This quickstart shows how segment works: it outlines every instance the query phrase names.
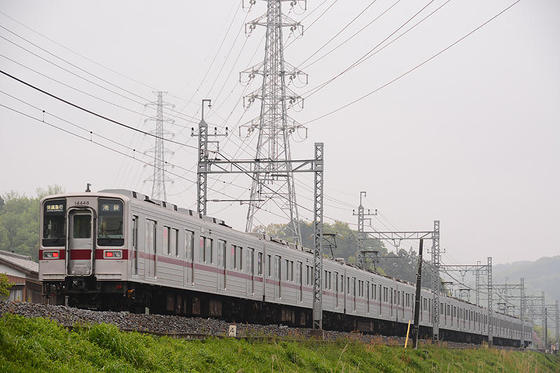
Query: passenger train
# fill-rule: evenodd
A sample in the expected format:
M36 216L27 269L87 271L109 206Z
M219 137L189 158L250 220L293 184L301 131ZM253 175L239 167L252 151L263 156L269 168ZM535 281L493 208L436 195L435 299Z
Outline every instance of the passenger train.
M41 200L41 235L39 255L39 276L42 281L46 301L58 304L65 303L76 307L224 318L231 321L281 324L310 327L312 322L313 258L312 251L265 235L235 231L222 220L205 216L163 201L155 200L134 191L116 189L93 192L49 196ZM322 276L323 308L323 325L325 329L352 330L389 335L404 335L408 321L413 319L415 289L413 284L365 271L339 260L325 259ZM479 343L487 338L488 318L486 309L452 297L440 296L440 339ZM522 329L526 346L531 342L532 330L528 323L522 328L519 318L495 312L492 317L494 344L520 346ZM421 289L420 332L423 336L431 335L432 315L432 293L427 289Z

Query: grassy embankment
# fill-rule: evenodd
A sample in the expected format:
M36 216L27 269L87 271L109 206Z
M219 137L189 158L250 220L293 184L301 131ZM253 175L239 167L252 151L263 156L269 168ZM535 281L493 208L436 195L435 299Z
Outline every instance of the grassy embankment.
M189 341L164 337L156 337L134 333L121 332L113 325L86 326L69 331L54 322L39 318L27 319L20 316L4 315L0 320L0 372L83 372L94 371L117 372L282 372L305 371L330 372L504 372L560 372L560 358L529 352L503 351L483 348L472 350L449 350L432 346L424 346L417 351L411 350L404 351L402 347L366 344L358 342L321 343L314 341L291 342L287 341L253 342L230 339L212 339L204 341Z

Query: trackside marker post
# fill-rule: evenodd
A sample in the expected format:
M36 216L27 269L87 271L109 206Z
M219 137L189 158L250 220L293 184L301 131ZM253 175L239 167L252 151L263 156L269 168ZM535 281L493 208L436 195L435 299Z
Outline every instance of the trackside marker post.
M411 321L410 319L408 322L407 332L406 337L405 344L404 348L406 349L407 347L409 336Z

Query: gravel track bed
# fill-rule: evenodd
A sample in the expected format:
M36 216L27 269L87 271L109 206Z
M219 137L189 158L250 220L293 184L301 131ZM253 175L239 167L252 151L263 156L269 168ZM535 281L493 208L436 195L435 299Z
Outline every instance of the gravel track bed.
M135 314L127 312L97 311L80 309L58 305L48 305L18 302L12 302L0 301L0 314L9 313L30 317L44 317L58 322L67 327L72 327L84 324L95 324L104 323L113 324L125 331L135 331L162 335L193 336L214 336L219 337L226 336L230 323L222 320L209 318L157 315ZM301 328L293 328L281 325L241 324L237 323L237 336L242 338L305 337L311 335L311 329ZM332 331L325 331L325 339L334 340L338 338L351 336L361 339L362 335L357 333L348 333Z
M168 335L188 338L223 337L227 335L228 328L232 323L217 319L179 316L135 314L127 312L97 311L80 309L58 305L48 305L18 302L0 301L0 315L8 313L30 317L42 317L50 319L70 328L86 324L98 324L102 323L113 324L123 331L135 331L159 335ZM311 328L295 328L279 325L241 324L237 322L237 338L272 338L305 339L313 336ZM370 335L352 332L324 331L324 340L331 341L342 339L360 340L367 343L394 345L404 345L404 337L391 337L376 335ZM452 348L476 348L476 345L454 343L448 342L447 347ZM409 344L413 343L409 339Z

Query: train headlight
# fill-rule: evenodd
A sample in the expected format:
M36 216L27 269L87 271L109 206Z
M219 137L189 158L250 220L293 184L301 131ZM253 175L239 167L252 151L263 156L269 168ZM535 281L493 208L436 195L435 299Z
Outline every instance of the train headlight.
M104 258L109 259L122 259L122 251L118 250L105 250L104 253Z

